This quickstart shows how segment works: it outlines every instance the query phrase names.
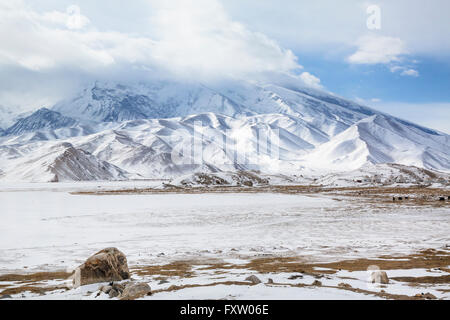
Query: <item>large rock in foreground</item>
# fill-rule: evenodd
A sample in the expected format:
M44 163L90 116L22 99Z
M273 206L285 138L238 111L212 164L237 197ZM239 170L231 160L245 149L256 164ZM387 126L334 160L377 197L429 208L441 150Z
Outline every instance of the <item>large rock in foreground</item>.
M86 260L87 261L76 269L73 279L74 287L97 283L119 281L129 279L130 277L126 256L116 248L108 248L100 251Z

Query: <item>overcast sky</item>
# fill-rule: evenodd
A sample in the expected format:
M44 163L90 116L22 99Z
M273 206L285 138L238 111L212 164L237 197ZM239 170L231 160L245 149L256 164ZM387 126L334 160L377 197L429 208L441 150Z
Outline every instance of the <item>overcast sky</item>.
M160 75L169 75L188 78L195 74L197 79L208 81L225 76L255 78L259 74L275 71L297 74L308 85L321 88L412 121L450 133L450 0L376 0L368 2L359 0L274 1L268 0L177 0L170 1L136 0L125 2L121 0L98 1L78 0L0 0L0 105L33 108L54 103L85 81L95 79L129 79Z

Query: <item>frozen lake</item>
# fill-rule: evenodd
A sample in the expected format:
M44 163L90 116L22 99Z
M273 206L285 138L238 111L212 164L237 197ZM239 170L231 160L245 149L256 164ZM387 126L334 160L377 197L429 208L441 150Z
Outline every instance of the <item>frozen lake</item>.
M90 195L72 195L67 191L84 189L79 186L64 185L58 190L55 185L19 187L11 186L0 191L0 274L20 270L50 270L76 267L92 254L106 247L117 247L126 254L130 265L157 263L195 257L219 258L250 257L271 254L290 256L300 256L315 262L413 252L421 249L440 248L450 243L450 208L385 207L371 207L361 203L324 195L250 194L170 194L94 196Z

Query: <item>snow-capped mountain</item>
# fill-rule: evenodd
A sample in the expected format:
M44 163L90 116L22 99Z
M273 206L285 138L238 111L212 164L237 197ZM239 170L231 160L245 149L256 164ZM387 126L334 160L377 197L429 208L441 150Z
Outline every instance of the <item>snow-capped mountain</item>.
M357 122L345 131L333 137L330 141L319 146L305 158L306 162L315 167L325 167L336 170L355 170L367 163L395 163L447 171L450 167L450 136L416 126L398 119L384 115L375 115Z
M159 82L126 84L108 83L97 82L85 89L74 98L56 104L52 109L87 124L103 122L120 122L128 120L172 118L210 112L235 117L262 114L285 114L301 119L307 125L314 128L318 134L327 138L343 131L356 122L376 113L376 111L326 93L298 86L294 79L290 88L275 85L258 84L241 81L230 81L209 86L197 83ZM318 138L320 143L323 139Z
M72 117L86 123L101 122L120 122L128 120L165 118L169 118L211 111L232 116L243 112L242 108L234 102L221 94L200 84L190 84L167 82L124 84L97 82L80 92L76 97L59 103L54 106L53 110Z
M86 88L73 98L66 99L50 109L42 109L14 124L0 140L0 179L35 180L40 174L43 180L86 179L123 179L127 177L158 178L173 178L196 172L216 173L255 170L270 174L299 175L315 175L333 172L357 170L371 164L395 163L434 170L450 171L450 136L398 119L325 92L303 87L293 80L267 84L231 81L211 85L157 81L142 83L123 84L98 82ZM70 147L70 163L56 173L53 164L60 157L61 143ZM35 157L46 154L50 160L43 162ZM85 176L79 174L83 170L92 173ZM25 165L27 174L22 174ZM48 176L41 172L51 172Z
M40 130L45 130L49 129L51 130L61 128L74 126L77 122L77 121L69 117L64 116L58 112L50 110L46 108L41 108L27 117L20 119L13 125L4 131L4 135L18 135L29 132L34 132Z
M125 180L127 177L127 173L120 169L104 161L98 159L84 150L78 149L69 143L63 142L52 142L40 146L36 149L27 145L16 147L7 147L1 151L11 159L2 174L6 180L19 181L42 182L82 181L103 180Z

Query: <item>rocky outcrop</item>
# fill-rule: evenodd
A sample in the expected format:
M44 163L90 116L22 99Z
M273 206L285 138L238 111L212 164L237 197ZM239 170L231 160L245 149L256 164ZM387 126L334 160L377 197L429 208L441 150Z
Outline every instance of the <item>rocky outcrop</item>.
M105 285L100 288L100 291L97 296L98 296L102 293L108 294L110 298L118 298L122 300L134 300L145 296L151 294L151 290L150 286L146 283L139 283L130 282L126 283L110 283L109 285Z
M130 277L126 256L116 248L108 248L98 252L86 260L87 261L77 268L73 276L73 281L74 287L97 283L120 281L131 278Z
M246 281L248 281L255 285L262 283L262 282L259 278L254 275L251 276L247 278L246 277Z

